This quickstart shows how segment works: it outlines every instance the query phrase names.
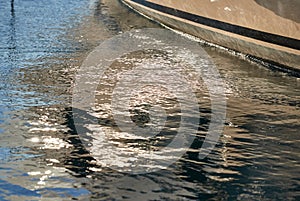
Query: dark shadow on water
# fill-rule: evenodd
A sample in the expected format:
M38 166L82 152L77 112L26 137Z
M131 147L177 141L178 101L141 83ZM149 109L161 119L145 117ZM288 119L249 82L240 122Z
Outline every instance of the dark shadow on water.
M16 60L16 50L17 46L16 35L16 30L15 26L16 20L15 11L14 0L11 0L11 5L10 12L11 16L10 23L9 37L10 41L8 41L9 46L9 50L8 55L10 61L13 66Z

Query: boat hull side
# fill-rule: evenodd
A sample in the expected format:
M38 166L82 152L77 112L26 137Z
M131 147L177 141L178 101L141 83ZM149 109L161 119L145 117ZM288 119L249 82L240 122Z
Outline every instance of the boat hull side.
M270 43L265 42L251 38L228 32L211 27L207 26L174 16L155 10L134 2L129 0L122 0L138 11L149 17L162 23L170 27L181 31L197 37L211 43L219 45L246 54L265 60L274 62L275 63L286 67L286 68L300 72L300 51L296 49L293 49Z

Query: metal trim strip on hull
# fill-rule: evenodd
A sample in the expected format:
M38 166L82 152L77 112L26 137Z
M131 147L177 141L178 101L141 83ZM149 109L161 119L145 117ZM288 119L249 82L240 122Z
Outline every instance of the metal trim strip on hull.
M243 36L270 43L297 50L300 50L300 40L274 34L256 30L245 27L240 26L205 17L193 14L183 11L161 5L147 1L143 0L131 0L131 1L142 5L155 10L187 20L197 23L215 28Z

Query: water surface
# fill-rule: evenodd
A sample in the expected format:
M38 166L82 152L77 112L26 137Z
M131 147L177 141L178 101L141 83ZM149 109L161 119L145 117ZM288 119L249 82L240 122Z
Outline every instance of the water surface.
M210 106L208 94L199 89L198 93L201 106L200 110L202 118L197 136L189 151L178 161L165 170L147 174L133 175L117 172L92 157L82 145L75 130L72 118L71 99L75 73L91 50L105 40L125 31L141 28L158 28L158 25L132 12L116 1L61 0L41 1L15 0L12 8L11 2L0 2L0 200L177 200L299 200L300 174L299 160L300 144L299 137L300 121L300 84L299 79L277 72L272 71L256 64L231 55L225 51L204 46L220 73L226 85L227 105L227 115L223 133L214 151L206 159L198 160L198 149L201 145L205 136L209 122ZM111 92L118 76L112 72L107 73L108 77L98 87L98 109L99 125L109 133L119 134L109 112ZM176 128L178 119L186 114L178 109L178 105L170 93L161 90L162 95L158 102L168 110L171 117L168 129ZM112 140L119 146L135 145L139 149L146 149L150 144L134 141L124 141L124 135ZM157 57L158 52L138 52L129 56L147 61ZM137 104L132 113L137 123L142 123L140 112L145 110L141 104ZM166 136L160 136L155 140L163 140L150 146L160 148L168 140ZM125 63L115 62L113 69L119 73L126 68ZM168 58L158 55L162 60L155 60L162 65L168 65ZM145 98L151 97L151 89L149 94L144 94Z

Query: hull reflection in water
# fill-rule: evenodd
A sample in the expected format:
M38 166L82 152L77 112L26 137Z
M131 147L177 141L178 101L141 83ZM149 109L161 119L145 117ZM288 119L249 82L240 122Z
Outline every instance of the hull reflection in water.
M173 1L161 0L123 0L126 4L147 16L160 22L170 27L187 33L214 44L253 56L252 59L260 58L273 64L273 67L286 71L294 70L296 74L300 74L300 17L299 15L300 5L299 1L293 0L284 1L278 0L274 1L262 0L244 2L237 0L220 0L213 1L195 0L184 2L177 0Z

